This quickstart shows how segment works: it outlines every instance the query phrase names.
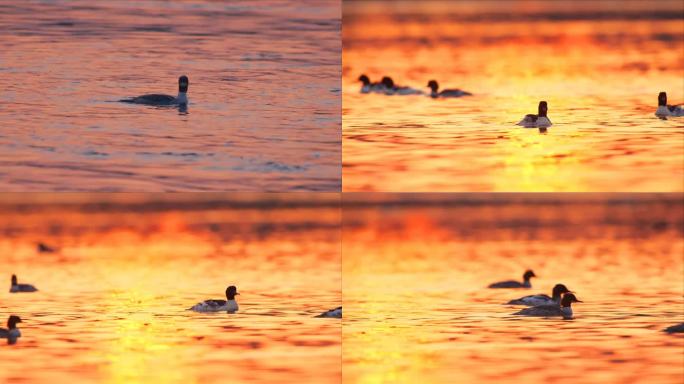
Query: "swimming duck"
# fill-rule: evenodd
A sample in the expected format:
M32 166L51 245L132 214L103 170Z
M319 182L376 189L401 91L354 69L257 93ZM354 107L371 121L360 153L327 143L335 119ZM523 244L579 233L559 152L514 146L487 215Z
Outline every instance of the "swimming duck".
M566 286L562 284L556 284L553 288L551 297L545 294L529 295L518 299L512 300L507 303L509 305L525 305L529 306L552 305L558 305L560 301L563 294L570 292Z
M18 284L17 276L16 275L12 275L11 280L11 284L10 293L25 292L33 292L37 291L37 287L36 289L33 285L27 284Z
M660 92L658 96L658 107L655 113L656 116L662 119L666 119L666 118L671 116L676 117L684 116L684 108L682 104L674 105L667 105L667 96L666 92Z
M8 317L7 325L8 329L0 328L0 338L15 339L21 336L20 332L16 325L18 323L22 322L19 316L12 315Z
M674 325L664 329L663 331L667 333L684 333L684 323L679 323L681 324Z
M530 278L537 277L532 270L527 270L523 275L523 283L511 280L494 283L489 285L489 288L531 288Z
M190 308L190 310L201 312L214 312L225 311L229 313L235 313L239 308L235 298L236 295L239 295L235 286L229 286L225 292L227 300L206 300L197 304Z
M430 97L435 98L452 98L472 95L471 93L463 91L459 89L448 89L438 92L439 86L436 80L430 80L427 85L431 90Z
M517 125L526 127L527 128L546 128L551 126L552 124L547 116L548 108L546 101L540 101L538 108L538 114L527 114Z
M513 314L516 315L548 317L562 316L565 319L569 319L573 317L573 312L571 306L572 303L580 302L573 293L565 293L560 301L560 305L556 304L550 305L544 305L527 308Z
M396 86L394 82L391 77L382 77L382 84L384 88L383 92L388 95L420 95L424 93L419 90L410 87L404 86Z
M37 251L40 253L52 253L56 252L56 249L44 243L40 242L38 243L37 244Z
M378 82L374 83L370 81L369 77L364 74L362 74L357 80L362 82L362 84L361 93L382 92L384 92L385 88L383 84Z
M165 105L187 105L188 101L187 92L189 84L189 80L187 76L184 75L179 77L178 81L179 85L179 91L177 97L163 94L149 94L131 98L119 100L122 102L138 104L162 106Z
M342 307L337 307L337 308L329 310L320 314L314 317L321 318L341 318L342 316Z

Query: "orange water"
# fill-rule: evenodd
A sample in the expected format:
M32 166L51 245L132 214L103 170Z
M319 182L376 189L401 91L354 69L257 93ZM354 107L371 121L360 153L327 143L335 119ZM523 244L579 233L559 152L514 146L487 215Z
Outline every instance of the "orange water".
M341 183L340 84L340 2L335 0L297 1L272 0L227 2L204 0L172 1L56 1L44 2L0 1L0 75L4 81L0 97L0 191L301 191L339 191ZM119 103L119 99L150 93L178 94L177 78L184 73L190 78L188 111Z
M295 196L157 195L56 195L0 196L0 251L4 258L0 273L7 286L0 291L1 328L9 314L20 315L22 336L15 345L0 344L0 382L47 383L80 382L131 383L282 382L333 383L340 382L340 319L313 318L320 312L341 305L338 195ZM185 310L201 300L225 298L226 285L237 285L240 309L236 314L216 313L201 314ZM39 288L37 293L9 294L10 274ZM56 253L38 253L35 243L43 242L58 249Z
M684 322L684 204L678 195L393 195L375 196L360 194L343 196L343 284L345 315L343 326L343 378L348 383L406 383L429 382L470 383L681 383L684 378L684 335L661 332L668 326ZM521 308L502 304L527 294L546 293L557 283L565 283L584 302L573 305L575 319L523 318L511 315ZM491 282L519 279L526 268L532 268L538 276L530 290L486 289Z
M343 168L344 191L684 191L684 119L660 120L654 116L659 91L667 91L670 104L684 103L684 3L677 1L635 1L549 2L539 1L402 1L398 2L348 1L343 6ZM420 96L360 95L358 77L364 72L375 82L385 75L392 76L396 83L426 90L428 80L437 79L442 88L461 88L475 95L456 99L436 100ZM514 125L527 113L536 113L540 99L549 102L549 117L554 125L544 134Z

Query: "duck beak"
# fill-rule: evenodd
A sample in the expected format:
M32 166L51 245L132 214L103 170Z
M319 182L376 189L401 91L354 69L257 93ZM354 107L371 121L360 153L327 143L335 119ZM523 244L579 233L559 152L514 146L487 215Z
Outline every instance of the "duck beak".
M236 292L235 295L240 295L240 293Z

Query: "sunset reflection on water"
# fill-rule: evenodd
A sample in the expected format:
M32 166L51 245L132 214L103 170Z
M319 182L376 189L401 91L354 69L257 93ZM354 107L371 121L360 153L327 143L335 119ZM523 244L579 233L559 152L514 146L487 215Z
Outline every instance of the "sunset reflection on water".
M92 381L114 383L150 382L271 382L283 380L315 383L340 381L340 320L312 317L341 303L339 236L339 196L335 194L268 195L175 194L75 195L2 195L0 202L0 249L5 261L2 273L9 287L9 276L15 272L21 281L37 285L37 293L13 294L0 291L0 312L22 316L22 336L16 345L1 347L0 382L49 382ZM204 299L223 299L226 285L238 285L240 309L237 314L187 312L187 308ZM56 249L53 253L39 252L36 245L40 242Z
M654 116L658 92L667 91L671 104L684 102L684 5L679 1L647 2L575 2L509 1L433 1L369 2L349 1L343 6L343 189L352 191L681 191L684 174L684 119L659 120ZM474 96L439 101L420 96L392 96L359 93L358 75L366 73L373 82L388 74L400 85L409 85L427 92L427 80L436 79L442 88L462 88ZM536 113L539 100L549 101L549 118L555 124L544 133L514 125L527 113Z

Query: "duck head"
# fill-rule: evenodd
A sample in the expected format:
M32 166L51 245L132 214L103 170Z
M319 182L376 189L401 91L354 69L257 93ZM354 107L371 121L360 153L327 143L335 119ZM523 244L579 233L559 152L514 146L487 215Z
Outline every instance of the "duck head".
M179 92L186 93L188 89L189 84L189 80L187 76L185 75L181 75L178 80L179 86Z
M565 285L561 284L556 284L553 288L552 293L552 297L557 300L564 294L567 293L571 293L571 292Z
M16 329L16 324L22 322L21 318L15 315L10 315L7 322L8 329Z
M566 293L561 300L561 307L570 307L572 303L583 302L579 300L578 300L575 295L574 293Z
M387 88L394 88L394 83L391 77L385 76L384 78L383 76L381 83Z
M546 117L547 115L548 108L547 103L546 101L540 101L538 108L538 116L541 117Z
M523 277L524 281L529 281L532 277L536 277L535 273L531 270L527 270L524 274Z
M658 96L658 105L661 106L666 106L667 104L667 97L666 92L660 92Z
M11 278L11 285L13 285L13 286L18 284L17 276L13 274Z
M226 290L226 296L228 300L234 300L236 295L240 295L239 294L237 291L236 286L229 286Z
M360 77L359 75L358 81L360 81L362 82L364 86L370 84L370 80L369 77L364 74L363 73Z
M439 86L436 80L430 80L427 85L427 87L429 87L433 93L436 93L438 90Z

